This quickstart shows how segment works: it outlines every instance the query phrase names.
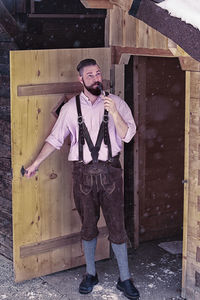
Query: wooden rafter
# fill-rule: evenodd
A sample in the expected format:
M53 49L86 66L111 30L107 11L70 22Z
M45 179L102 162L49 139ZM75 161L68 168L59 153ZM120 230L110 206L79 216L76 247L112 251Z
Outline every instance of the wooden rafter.
M180 64L183 71L187 71L200 72L200 62L197 61L191 57L179 57Z
M142 56L147 56L166 57L174 57L170 50L166 49L154 49L144 48L130 47L112 46L112 64L119 64L124 63L122 64L127 64L131 55Z

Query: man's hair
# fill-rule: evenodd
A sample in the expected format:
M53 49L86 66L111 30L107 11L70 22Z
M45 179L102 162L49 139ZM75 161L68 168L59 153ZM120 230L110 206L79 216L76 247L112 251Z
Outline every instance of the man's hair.
M90 58L86 59L85 59L79 62L79 64L77 66L77 71L78 71L80 76L82 76L83 72L83 68L89 66L93 65L97 65L97 64L96 60L92 59L88 59Z

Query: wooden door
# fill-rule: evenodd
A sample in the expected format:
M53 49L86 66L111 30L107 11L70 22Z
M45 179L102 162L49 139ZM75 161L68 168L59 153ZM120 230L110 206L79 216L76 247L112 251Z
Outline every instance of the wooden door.
M93 49L12 51L10 56L11 72L11 113L12 123L11 127L12 137L12 157L13 179L12 185L13 201L13 237L14 259L15 280L20 281L85 264L80 237L80 222L78 214L74 206L72 191L72 165L67 159L69 148L69 142L67 138L61 150L53 153L40 167L36 176L30 179L23 177L20 172L22 165L27 166L32 162L43 145L45 139L48 135L56 120L55 114L60 103L65 99L80 92L81 87L77 81L76 66L81 59L91 57L97 60L102 69L105 80L104 84L108 84L110 79L110 61L111 57L109 48L97 48ZM104 220L101 215L99 223L100 232L96 255L96 260L104 259L109 257L109 244Z

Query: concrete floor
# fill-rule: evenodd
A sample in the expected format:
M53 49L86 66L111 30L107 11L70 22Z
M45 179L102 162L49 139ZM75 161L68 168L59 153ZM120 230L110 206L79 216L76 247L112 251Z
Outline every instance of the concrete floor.
M28 281L16 284L13 279L13 275L12 262L8 260L4 257L0 255L0 299L13 300L17 299L20 300L30 299L41 300L88 300L92 299L99 300L119 300L128 299L115 287L118 276L118 270L115 258L98 262L96 265L100 283L95 286L92 293L86 296L78 294L78 287L86 267L82 267L60 272ZM136 250L129 249L129 263L132 276L135 284L139 290L141 295L140 300L168 300L183 299L180 297L181 289L181 254L171 254L158 246L158 242L149 242L143 244Z

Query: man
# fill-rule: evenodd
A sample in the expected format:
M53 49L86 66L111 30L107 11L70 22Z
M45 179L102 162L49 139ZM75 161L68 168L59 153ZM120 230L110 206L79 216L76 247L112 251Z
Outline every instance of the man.
M71 145L68 159L74 163L73 177L74 185L74 198L76 207L82 222L81 234L86 262L86 273L79 287L80 294L88 294L98 282L98 278L95 267L95 254L98 232L97 224L100 215L99 211L101 206L108 229L110 241L119 266L120 277L117 284L117 288L122 291L127 298L132 299L139 299L139 293L133 284L129 273L126 241L127 237L124 225L124 203L122 189L122 173L119 160L119 156L122 146L122 141L129 142L136 132L136 127L130 110L127 104L123 100L116 96L111 94L105 96L102 85L102 77L100 68L94 59L85 59L80 62L77 67L79 74L79 80L83 86L83 92L70 100L62 107L59 117L38 156L32 165L26 169L26 177L30 177L34 175L42 161L43 161L54 151L61 148L67 135L71 136Z

